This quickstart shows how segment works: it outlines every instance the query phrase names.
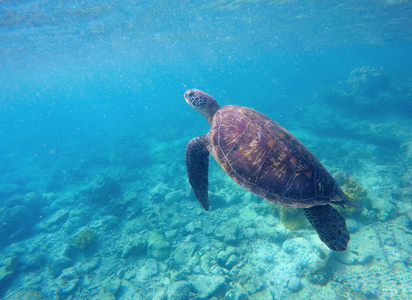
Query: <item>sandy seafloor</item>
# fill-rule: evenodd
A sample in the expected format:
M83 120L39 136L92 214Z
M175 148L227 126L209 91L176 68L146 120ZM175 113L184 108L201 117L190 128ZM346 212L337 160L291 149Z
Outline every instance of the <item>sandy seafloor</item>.
M152 20L162 19L161 8L166 2L159 2L155 9L145 2L129 15L115 15L121 4L94 6L81 11L87 20L84 31L70 19L81 5L77 3L55 13L51 27L45 26L49 11L19 18L7 1L2 3L10 12L0 25L11 33L1 32L0 83L0 298L8 300L32 299L120 299L408 299L412 299L412 83L409 27L411 18L399 18L399 23L386 21L396 19L397 7L408 8L404 1L381 1L383 14L374 19L375 9L346 9L356 16L336 27L332 34L321 32L315 5L313 16L305 10L271 35L272 10L262 21L251 8L264 7L265 1L249 1L248 14L238 16L248 1L222 1L231 13L227 18L216 1L204 8L214 13L225 38L213 39L219 32L194 11L190 22L185 19L179 30L189 30L189 38L179 40L179 32L171 31L170 19L159 25ZM207 133L207 122L184 102L183 94L187 88L199 88L215 96L220 104L238 104L258 109L283 125L306 145L336 178L344 190L361 208L343 210L351 236L348 250L341 253L331 251L323 244L300 210L287 210L249 193L234 183L211 157L209 175L210 211L204 211L196 200L187 179L184 152L189 139ZM133 21L142 6L147 8L142 22L135 28ZM329 12L340 16L343 5L335 3ZM224 26L240 19L245 29ZM323 47L334 50L327 59ZM311 28L309 37L301 32L306 27ZM282 30L294 32L294 36L282 35ZM162 28L156 36L152 34L157 25ZM307 26L299 20L313 21L312 26ZM42 1L29 2L38 9ZM300 25L298 32L287 27ZM207 49L195 49L199 42ZM123 37L121 30L131 30ZM280 1L279 7L289 1ZM130 22L123 25L126 16Z

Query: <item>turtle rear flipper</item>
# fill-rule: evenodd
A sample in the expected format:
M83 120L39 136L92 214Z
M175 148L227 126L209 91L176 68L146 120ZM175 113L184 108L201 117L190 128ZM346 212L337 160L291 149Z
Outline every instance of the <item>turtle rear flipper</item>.
M336 251L346 251L350 238L344 217L335 209L329 205L321 205L303 209L304 213L307 218L312 225L316 230L320 238L331 250Z
M194 138L189 142L186 148L185 157L186 164L189 182L193 189L195 193L196 197L204 209L208 211L209 207L208 188L208 173L209 157L209 153L207 149L208 140L207 135Z

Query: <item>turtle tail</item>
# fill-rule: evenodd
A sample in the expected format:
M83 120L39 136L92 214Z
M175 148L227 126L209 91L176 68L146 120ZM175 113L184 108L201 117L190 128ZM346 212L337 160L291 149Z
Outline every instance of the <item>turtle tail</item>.
M360 206L356 203L351 200L350 199L349 197L344 194L339 201L333 201L332 204L336 204L340 206L341 206L344 210L346 206L348 206L356 209L360 209Z
M350 238L349 234L344 217L335 209L331 205L327 204L328 205L321 205L303 209L305 215L311 224L316 230L322 242L326 244L331 250L336 251L346 251Z

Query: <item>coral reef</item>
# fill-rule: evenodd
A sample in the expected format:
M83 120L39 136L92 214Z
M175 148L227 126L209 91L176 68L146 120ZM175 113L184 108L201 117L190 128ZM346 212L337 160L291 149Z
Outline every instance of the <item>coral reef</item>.
M281 206L279 206L279 216L281 221L286 228L290 230L295 230L302 229L305 225L306 219L301 209L292 208Z
M333 173L333 175L344 192L348 197L352 201L356 204L361 208L369 208L372 206L368 203L367 199L367 191L361 186L359 184L355 179L348 174L339 170L338 172ZM355 208L348 206L345 208L345 212L349 214L360 213L362 212L362 209Z
M84 251L88 251L92 249L93 249L97 242L97 235L95 230L89 228L85 228L76 235L73 241L73 246L79 250Z
M280 205L275 204L271 202L268 202L269 211L274 215L279 215L279 217L283 225L288 229L293 231L295 230L302 229L308 224L304 215L301 209L291 208Z
M349 198L353 201L359 204L360 203L366 199L367 195L367 191L362 187L359 184L355 179L348 174L344 172L338 171L333 174L334 178L335 178L342 189Z

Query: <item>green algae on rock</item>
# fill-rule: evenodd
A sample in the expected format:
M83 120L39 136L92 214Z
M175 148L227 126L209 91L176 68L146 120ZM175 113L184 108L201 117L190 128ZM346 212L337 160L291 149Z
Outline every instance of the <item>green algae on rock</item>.
M78 233L74 239L73 244L74 247L82 251L84 251L91 250L97 241L97 236L95 230L88 228L84 229Z

